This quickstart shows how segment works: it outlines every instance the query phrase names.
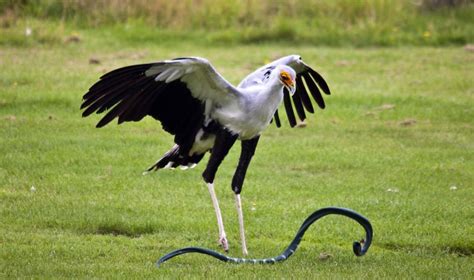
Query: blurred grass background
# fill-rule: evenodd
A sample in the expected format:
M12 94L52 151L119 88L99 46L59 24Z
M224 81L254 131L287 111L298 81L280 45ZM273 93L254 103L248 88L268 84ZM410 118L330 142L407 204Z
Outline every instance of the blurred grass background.
M41 279L150 279L154 278L263 279L471 279L474 269L474 193L474 64L473 27L474 9L472 1L454 0L385 1L381 0L274 1L262 0L233 1L187 0L183 1L53 0L0 0L0 279L36 278ZM350 243L363 235L359 227L346 219L330 216L310 230L296 256L283 264L271 266L234 266L194 255L180 257L158 270L153 263L162 255L177 248L194 245L216 249L217 228L211 202L200 176L205 164L185 172L169 170L142 177L141 171L169 149L173 139L151 117L139 122L98 129L94 127L100 116L83 119L79 108L83 94L104 73L122 66L188 55L207 57L223 76L235 85L247 74L270 60L293 53L299 54L327 79L333 94L327 97L327 109L309 116L307 128L294 130L284 123L279 130L272 124L265 132L248 173L243 195L250 257L267 257L280 253L307 215L318 208L334 205L352 208L370 218L375 230L375 240L367 257L354 258ZM234 257L240 254L237 218L229 185L239 154L239 147L234 147L220 169L215 183ZM326 252L330 258L317 257Z
M328 46L378 46L423 45L435 46L458 45L473 42L474 36L474 5L472 0L421 0L417 1L361 0L335 0L329 1L299 0L251 0L241 1L195 0L172 1L156 0L72 0L68 1L56 0L1 0L0 5L0 21L1 31L0 45L30 45L34 43L60 43L67 36L68 28L81 29L99 29L118 25L123 31L122 39L129 41L159 41L172 38L190 38L197 42L213 44L279 42ZM33 27L37 30L30 39L25 40L24 29Z

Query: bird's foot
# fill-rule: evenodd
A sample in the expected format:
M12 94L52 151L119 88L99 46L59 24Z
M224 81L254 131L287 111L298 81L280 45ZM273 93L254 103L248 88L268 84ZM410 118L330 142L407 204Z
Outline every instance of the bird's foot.
M248 256L248 252L247 248L242 248L243 257L244 256Z
M223 249L226 253L230 250L229 249L228 242L226 236L224 235L225 236L221 236L218 241L219 244Z

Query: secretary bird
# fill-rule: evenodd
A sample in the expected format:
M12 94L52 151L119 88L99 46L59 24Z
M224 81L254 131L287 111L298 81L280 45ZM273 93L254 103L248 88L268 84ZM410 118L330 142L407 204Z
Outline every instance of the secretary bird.
M163 129L174 136L174 146L146 171L180 167L184 169L196 166L208 151L211 155L202 176L207 185L216 214L219 232L219 244L228 252L228 243L220 210L213 183L219 166L237 139L241 140L241 155L231 183L237 208L242 249L244 255L248 254L245 238L241 194L246 171L253 156L261 134L273 120L279 128L281 124L277 109L283 101L290 126L294 127L297 123L293 108L294 107L300 120L304 121L306 117L305 110L314 114L314 108L309 96L311 95L320 108L324 109L325 105L320 89L326 94L330 94L329 88L323 77L303 62L299 55L291 55L279 59L261 67L249 75L236 87L223 78L206 59L197 57L185 57L151 63L123 67L104 74L89 90L83 97L83 118L95 112L100 113L106 112L105 116L98 122L97 127L102 127L118 117L118 124L129 121L138 121L149 115L160 122Z

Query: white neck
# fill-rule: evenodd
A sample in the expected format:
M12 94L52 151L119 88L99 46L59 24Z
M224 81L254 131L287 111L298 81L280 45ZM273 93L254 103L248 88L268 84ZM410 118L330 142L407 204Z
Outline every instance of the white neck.
M270 79L265 86L259 85L243 89L243 93L239 104L231 103L218 109L214 112L213 117L221 123L224 123L227 128L240 136L240 139L250 139L260 134L269 124L276 110L282 101L283 99L283 86L279 80L280 79Z
M283 99L283 87L280 81L279 80L275 81L268 81L272 85L252 96L251 104L249 109L253 111L256 117L257 117L263 122L269 123L278 107L281 103Z

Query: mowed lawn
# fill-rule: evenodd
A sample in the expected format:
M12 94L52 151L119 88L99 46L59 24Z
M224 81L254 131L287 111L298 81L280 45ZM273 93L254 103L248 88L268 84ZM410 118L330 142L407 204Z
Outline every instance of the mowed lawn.
M188 42L172 42L161 45L122 43L85 33L79 43L16 48L2 46L0 53L0 278L222 278L293 278L297 279L358 278L472 278L474 269L474 132L474 54L461 47L431 48L367 48L363 49L278 45L216 47ZM279 130L272 124L264 133L248 173L242 193L250 258L277 256L288 244L307 215L321 207L338 206L354 209L370 219L374 228L374 242L367 255L360 258L353 256L351 243L365 236L362 228L351 220L338 216L325 217L309 230L295 255L284 263L273 265L238 265L226 264L202 255L183 255L156 268L155 261L169 251L188 246L200 246L217 250L217 227L210 197L201 177L207 158L193 170L166 170L142 177L142 172L172 146L172 138L151 118L118 126L114 122L101 130L94 127L100 116L82 118L79 108L82 96L101 74L121 66L189 55L207 57L223 75L236 84L248 73L276 57L298 53L325 77L332 90L332 96L325 96L327 107L308 117L306 128L290 129L285 118ZM230 182L241 149L237 144L222 165L215 181L233 257L241 256L237 219ZM321 258L320 253L329 254L329 258ZM89 64L91 58L100 64Z

